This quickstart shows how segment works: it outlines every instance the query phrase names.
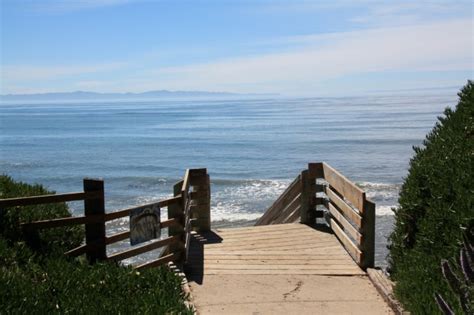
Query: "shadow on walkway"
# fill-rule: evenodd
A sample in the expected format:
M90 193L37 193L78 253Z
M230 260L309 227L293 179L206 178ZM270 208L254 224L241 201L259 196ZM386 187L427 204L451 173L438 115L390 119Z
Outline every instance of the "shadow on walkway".
M223 239L217 234L213 231L206 232L193 233L191 236L191 243L189 251L188 261L184 268L185 273L187 277L188 281L193 281L200 285L203 283L204 265L204 244L210 244L221 243Z

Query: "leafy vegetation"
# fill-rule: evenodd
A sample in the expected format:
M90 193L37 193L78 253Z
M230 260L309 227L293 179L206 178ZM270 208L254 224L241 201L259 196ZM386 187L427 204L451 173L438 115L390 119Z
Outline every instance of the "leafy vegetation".
M25 243L19 223L43 219L70 216L66 204L46 205L4 209L0 210L0 305L1 313L66 314L127 314L131 313L148 314L192 314L185 304L185 296L181 289L181 279L166 268L156 268L139 272L131 268L108 263L87 264L84 259L71 259L64 257L63 252L81 243L84 234L82 230L77 228L65 228L51 229L40 234L41 246L39 250L33 250ZM15 182L9 176L0 176L0 197L4 198L52 193L41 186Z
M400 192L399 207L395 212L396 219L395 228L390 238L390 270L392 278L397 282L395 294L408 310L415 314L436 314L440 312L434 298L435 293L440 294L456 313L463 313L458 299L444 279L440 266L441 259L448 257L455 257L462 245L462 233L474 228L474 83L469 81L459 94L459 102L455 110L447 109L424 141L422 148L414 148L415 156L411 159L409 172Z

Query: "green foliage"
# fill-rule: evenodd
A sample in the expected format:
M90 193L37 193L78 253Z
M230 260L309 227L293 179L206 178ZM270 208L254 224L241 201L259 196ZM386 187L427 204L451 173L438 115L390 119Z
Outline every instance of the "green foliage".
M22 239L19 222L31 221L41 219L69 216L67 206L63 204L51 207L35 206L18 209L2 209L0 225L0 313L13 314L70 314L192 314L185 304L186 297L181 289L181 278L165 268L156 268L139 272L131 268L109 263L90 265L83 260L66 258L62 253L67 246L78 244L78 237L82 240L83 232L75 230L56 229L55 233L42 234L42 251L32 251ZM0 192L2 198L51 193L39 185L32 186L22 183L17 183L7 176L1 176L0 181ZM61 237L62 241L58 241L55 237Z
M460 264L456 264L447 260L442 260L441 265L443 275L453 292L458 298L462 308L465 314L474 314L474 270L474 248L471 243L474 243L470 240L474 235L474 231L468 231L471 235L469 239L466 235L463 246L460 251L459 260L453 259ZM441 311L445 314L453 314L452 309L440 294L435 294L435 299Z
M11 242L16 242L24 239L25 236L20 228L20 223L25 223L40 220L67 217L71 216L65 203L50 204L0 209L0 236ZM81 244L83 240L84 234L82 226L73 226L53 229L46 229L39 232L39 250L50 253L55 252L62 253ZM31 185L20 182L15 182L11 177L4 175L0 175L0 199L9 198L51 194L55 193L47 190L42 186L37 184Z
M414 148L415 156L411 159L409 172L400 192L399 207L395 212L396 219L395 228L390 238L390 271L393 279L397 281L395 294L408 310L415 314L438 314L439 310L433 297L436 292L442 295L456 313L462 312L458 299L450 289L448 283L444 280L439 264L444 257L455 257L461 247L463 230L474 228L474 220L474 85L473 81L469 81L459 94L460 99L455 111L448 108L424 141L422 148Z

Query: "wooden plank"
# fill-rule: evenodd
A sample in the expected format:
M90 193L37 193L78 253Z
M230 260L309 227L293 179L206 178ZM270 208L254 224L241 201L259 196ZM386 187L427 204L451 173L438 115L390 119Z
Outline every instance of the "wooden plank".
M222 241L223 244L236 243L241 243L251 241L263 240L267 240L292 239L296 241L300 240L305 237L311 237L316 239L319 241L330 241L329 238L323 240L316 237L315 238L315 234L310 231L302 231L297 234L288 234L288 232L280 231L282 232L276 231L269 233L270 232L248 235L240 235L234 236L224 237Z
M90 245L82 245L75 248L64 253L66 256L75 257L84 254L90 249Z
M300 224L277 224L275 225L268 225L250 226L246 227L226 228L219 228L215 229L216 233L225 235L236 234L256 233L256 234L267 231L271 231L294 230L301 230L305 228L305 226Z
M107 245L110 244L118 242L126 239L130 237L130 231L127 231L119 233L106 237L106 241L105 241Z
M348 234L356 241L359 246L360 247L362 243L362 236L351 224L337 209L332 203L328 204L329 211L333 217L335 219L339 222L344 229L344 232Z
M301 261L301 260L275 258L273 259L205 259L205 265L209 265L222 264L227 266L248 264L249 265L292 265L296 266L305 265L336 266L334 265L343 266L353 266L354 262L348 258L343 260L341 259L336 259L314 260L310 259Z
M359 229L361 228L362 224L362 218L360 214L358 213L351 207L340 198L330 187L326 187L325 192L328 197L333 205L337 206L338 210L339 210L343 213L345 217L352 221L357 227Z
M112 212L105 214L105 221L109 221L124 217L129 216L132 211L138 208L140 208L150 206L157 204L161 208L180 203L182 198L181 196L176 196L174 197L147 204L145 204L113 212Z
M86 245L95 245L87 253L87 258L90 263L94 263L97 261L105 260L107 258L105 241L106 237L106 233L105 221L94 223L85 223L85 237ZM86 217L93 216L105 216L104 184L103 180L84 179L83 182L84 192L93 192L97 193L98 198L84 200L84 213Z
M70 217L47 220L36 221L27 223L22 223L21 226L22 228L31 229L40 229L62 227L67 226L84 224L89 223L99 223L104 221L104 215L90 215L88 216Z
M296 252L291 255L267 255L265 254L249 255L250 254L242 255L230 253L226 254L219 254L205 253L205 261L212 260L221 260L224 264L226 260L257 260L294 261L298 263L302 261L323 261L332 261L330 260L345 262L355 264L354 260L349 256L345 250L344 251L341 246L341 250L336 253L332 252L325 253L321 252L317 253L305 252ZM194 251L190 251L190 256L191 258L195 256L198 257ZM198 256L202 259L202 254Z
M100 197L100 192L75 192L73 193L46 195L15 198L0 199L0 208L34 205L52 203L56 203L73 201L89 199L92 199Z
M362 261L362 252L358 249L346 235L336 222L332 219L330 219L329 222L330 226L347 251L352 257L358 265L360 265Z
M170 237L156 241L127 250L114 254L108 257L107 260L112 261L118 261L126 259L146 252L171 244L180 240L180 235L175 235Z
M283 206L287 204L291 199L292 201L297 194L301 191L300 174L288 187L280 196L265 212L257 221L255 225L257 226L261 225L265 225L271 222L273 218L277 215Z
M365 192L358 187L337 171L327 164L323 162L324 178L334 189L342 195L354 205L361 213L363 212L365 196Z
M205 275L244 275L242 274L251 275L320 275L335 276L366 275L358 266L353 268L346 268L334 270L215 270L205 270Z
M296 208L293 213L288 216L285 221L288 223L295 223L300 221L301 211L301 206L300 206Z
M297 207L298 208L301 204L301 194L299 194L291 201L290 201L286 207L282 209L280 213L277 218L275 218L271 224L278 224L287 223L285 219L291 215Z
M140 270L142 270L148 268L156 267L167 263L172 261L176 261L180 259L181 254L179 253L171 253L155 260L141 264L133 268Z
M316 239L311 238L311 236L302 237L298 240L292 239L286 239L282 238L278 239L258 240L253 241L237 242L225 242L205 245L207 249L216 248L224 248L229 249L237 247L247 246L266 245L270 246L273 245L277 246L292 245L298 246L301 245L301 238L314 240L315 241L310 243L312 244L308 244L309 248L315 246L319 247L330 246L339 246L338 242L334 239L329 241L319 241Z
M185 194L186 196L188 189L189 191L190 183L190 169L187 169L185 172L181 189L181 191L183 198L185 198Z
M284 265L282 264L275 265L271 265L253 264L255 265L247 264L240 264L236 265L222 264L209 264L206 260L206 264L204 266L204 270L323 270L330 271L328 270L354 269L357 267L353 265L306 265L288 264Z
M308 245L302 244L294 244L294 242L279 245L278 243L266 244L257 244L241 246L226 247L222 246L218 247L207 247L207 251L213 251L219 250L224 251L224 250L228 251L251 250L284 250L292 252L296 250L300 250L309 251L317 249L332 250L330 249L336 250L341 247L339 244L335 244L332 246L327 246L329 245L322 246L315 244Z
M250 256L267 255L271 255L288 256L288 250L271 249L273 250L239 250L229 251L215 250L205 249L205 256L212 255L246 255ZM328 254L336 254L347 253L342 246L338 246L340 247L329 249L325 248L313 249L309 251L298 251L298 253L293 252L295 255L298 254L304 255L305 254L309 256L313 255Z
M173 226L180 225L180 220L177 218L170 218L172 219L165 220L160 223L160 227L163 228L167 228Z

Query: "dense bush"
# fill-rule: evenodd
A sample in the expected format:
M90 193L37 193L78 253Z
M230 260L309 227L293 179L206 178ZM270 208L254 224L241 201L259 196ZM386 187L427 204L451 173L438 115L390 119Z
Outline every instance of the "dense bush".
M434 292L440 293L458 314L462 312L456 297L450 289L441 272L440 263L443 258L456 257L462 244L462 235L465 229L474 229L474 83L470 80L459 94L459 103L454 111L448 108L424 141L422 148L414 148L415 156L411 159L409 172L400 192L399 205L395 212L396 219L395 228L390 238L390 270L392 278L397 282L395 294L408 310L415 314L435 314L439 311L434 299Z
M64 217L70 217L67 205L63 203L30 206L15 208L0 209L0 236L10 242L15 242L25 239L20 226L20 222L23 223L40 220ZM75 226L73 227L68 227L52 229L46 229L39 232L40 245L39 249L43 252L63 252L81 244L85 235L81 226ZM0 178L0 198L10 198L50 194L55 192L48 191L40 185L31 185L20 182L16 182L8 176L2 175Z
M166 268L156 268L139 272L131 268L108 263L89 265L82 259L70 259L63 256L61 250L65 250L68 246L75 245L82 240L83 232L76 229L57 229L42 234L42 251L31 250L23 240L18 222L22 222L70 215L65 204L45 206L3 209L0 218L0 313L27 314L63 314L67 313L80 314L162 314L166 313L181 314L191 313L185 305L185 297L181 289L181 279ZM1 198L51 193L38 184L33 186L23 183L17 183L7 176L1 176L0 181Z

